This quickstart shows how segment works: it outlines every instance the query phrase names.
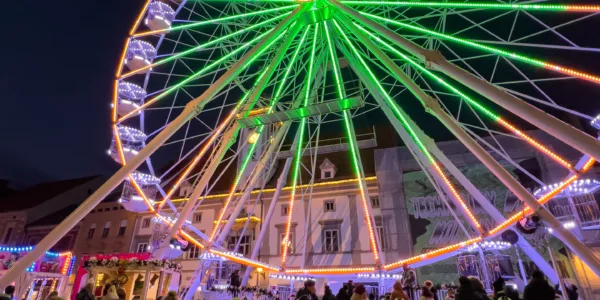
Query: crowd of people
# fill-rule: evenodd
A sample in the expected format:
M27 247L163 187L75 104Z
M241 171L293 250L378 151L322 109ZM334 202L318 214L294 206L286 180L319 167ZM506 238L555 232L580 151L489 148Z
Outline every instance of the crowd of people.
M393 286L391 292L381 296L379 300L578 300L577 286L564 284L565 292L561 291L558 285L552 288L541 271L534 271L530 282L526 285L522 298L514 285L508 285L501 277L493 283L493 293L488 293L479 278L462 276L458 279L459 285L456 289L447 288L444 299L440 299L440 294L432 281L427 280L416 290L416 277L407 271L404 281L396 281ZM335 296L329 286L325 286L324 294L321 300L375 300L375 295L367 293L365 286L361 284L353 284L351 280L342 286ZM295 300L319 300L316 294L316 286L314 281L308 280L295 296Z
M391 292L379 297L379 300L578 300L577 287L565 282L563 292L558 285L553 287L548 282L541 271L532 272L532 278L525 288L522 297L513 285L507 285L501 277L493 283L493 293L488 294L482 282L476 277L461 276L458 281L459 285L456 289L448 288L444 299L439 299L440 295L432 281L427 280L418 288L419 292L415 292L416 278L414 271L409 269L405 274L403 281L396 281L393 285ZM341 287L335 296L329 286L325 286L324 293L321 300L375 300L377 296L372 293L368 294L366 287L362 284L354 284L351 279ZM111 285L106 286L102 297L95 297L93 290L95 286L91 283L87 283L76 295L75 300L128 300L124 289ZM295 295L295 300L318 300L315 281L307 280L302 287ZM0 300L14 300L15 286L7 286L4 294L0 294ZM235 291L239 289L240 281L238 272L234 272L230 279ZM178 300L177 293L170 290L166 296L160 296L155 300ZM66 300L53 291L44 300ZM234 292L233 296L235 300L238 295Z

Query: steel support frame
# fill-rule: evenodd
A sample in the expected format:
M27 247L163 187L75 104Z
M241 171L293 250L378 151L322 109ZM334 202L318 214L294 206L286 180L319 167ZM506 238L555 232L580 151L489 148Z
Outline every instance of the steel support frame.
M354 19L375 31L406 51L426 62L430 63L436 68L511 112L550 134L562 140L574 148L593 157L596 161L600 160L600 142L593 137L584 133L581 131L506 92L484 80L478 78L472 74L447 61L439 52L428 50L404 38L386 27L375 22L361 15L361 14L336 0L331 0L330 3Z
M425 98L429 97L414 82L377 46L347 18L343 15L339 15L337 18L364 44L384 65L398 81L402 83L413 95L419 99ZM443 183L444 181L439 181L440 179L436 172L432 168L431 163L427 159L422 160L430 170L430 173L435 175L437 181ZM445 192L455 198L447 184L441 184ZM481 231L474 222L469 218L467 218L471 226L476 232ZM459 199L454 199L457 207L461 207ZM410 119L407 114L401 110L406 119ZM460 208L466 216L467 214L467 210ZM417 153L421 153L421 149L415 149Z
M121 168L78 207L37 244L35 248L20 259L0 278L0 286L8 286L36 260L40 257L92 210L132 172L138 167L179 129L190 120L201 112L204 106L223 88L232 81L246 68L248 63L254 60L258 54L264 50L268 44L276 39L285 29L303 10L305 6L299 6L251 49L201 95L188 103L180 115L176 118L135 156L125 165Z
M362 16L358 13L336 1L332 0L331 3L347 14L370 27L410 53L433 63L441 70L448 75L472 88L481 94L551 134L561 139L583 152L595 158L600 156L600 143L592 137L555 118L486 82L461 69L445 60L440 53L429 51L403 38L394 32ZM429 112L435 116L514 194L523 201L555 230L555 235L571 248L596 274L600 276L600 261L589 248L588 248L569 231L548 211L496 161L479 145L450 117L441 108L438 102L427 96L427 99L421 99ZM579 147L582 143L586 146Z
M274 193L266 215L264 219L257 239L255 245L260 245L265 237L268 230L268 226L271 225L270 220L273 214L280 195L281 191L285 184L289 171L292 162L292 158L287 158L282 172L277 181L276 189ZM243 286L247 285L249 278L251 272L253 268L249 266L247 266L241 285ZM251 260L257 260L260 252L260 247L254 247L251 256Z
M353 122L349 115L348 111L344 111L345 127L348 132L351 143L349 146L355 148L350 150L350 154L353 155L352 152L356 153L356 157L352 159L355 160L359 168L359 174L357 174L359 181L359 188L363 191L361 195L366 203L367 209L366 214L367 212L370 217L371 226L374 234L376 249L372 249L378 254L379 258L375 260L377 266L383 266L384 264L381 248L381 243L376 228L374 216L373 216L370 198L368 191L368 187L364 178L364 172L361 161L359 149L357 145L356 134L355 134ZM335 52L331 53L332 59L332 67L334 72L340 73L339 65L337 61L333 61L338 58L336 57ZM336 81L336 85L340 85L339 88L344 95L338 95L342 98L345 98L345 90L341 82ZM324 24L326 32L327 34L328 27L333 23L330 21ZM328 43L333 43L333 40L328 39ZM336 76L336 80L342 80ZM333 50L334 45L330 45Z
M221 147L218 154L211 161L209 166L196 186L188 201L180 213L174 225L169 229L168 234L162 242L158 253L152 256L162 259L167 248L165 245L170 240L189 217L193 209L195 208L201 194L204 190L226 151L232 146L241 128L239 124L234 121L234 123L229 131L221 138L226 141L223 145L226 147ZM297 23L292 28L284 41L280 46L278 51L267 68L264 74L258 81L250 96L245 99L245 103L243 103L241 111L245 112L253 107L261 92L265 89L268 82L277 67L283 59L288 48L301 28Z
M177 216L175 222L170 226L164 239L160 242L158 251L153 252L153 258L162 259L168 252L169 246L169 242L184 224L184 223L190 216L197 204L201 196L225 154L234 143L239 132L241 126L235 121L230 128L225 132L221 138L220 144L211 158L205 171L193 190L186 203L179 214L177 215L177 211L174 211L174 217Z
M439 149L432 139L425 134L412 119L405 114L405 118L413 129L415 133L423 142L428 150L434 155L474 198L491 217L499 224L506 220L490 203L483 195L458 169ZM429 173L433 174L438 182L440 181L436 172L430 168L430 163L425 159L416 145L402 126L397 121L390 110L385 103L379 103L383 111L390 120L403 140L409 147L416 148L414 152L421 155L417 158L426 163L429 169ZM537 262L538 266L554 283L558 282L558 278L552 268L526 240L519 235L519 245L527 255ZM409 79L406 86L411 90L416 90L417 94L414 96L421 95L430 99L423 91L419 92L420 88ZM372 84L368 84L368 76L362 75L366 84L373 89ZM380 101L378 94L372 91L376 99ZM361 41L367 46L369 41Z

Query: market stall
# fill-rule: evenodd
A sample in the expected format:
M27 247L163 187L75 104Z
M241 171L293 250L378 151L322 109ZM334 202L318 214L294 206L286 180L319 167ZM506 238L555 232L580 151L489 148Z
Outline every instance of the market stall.
M45 299L48 294L53 291L63 294L73 267L74 258L71 252L66 252L58 253L47 251L44 255L40 257L22 274L12 283L15 287L15 298L32 300ZM0 277L17 262L22 257L34 248L33 246L24 246L18 247L0 246Z
M106 288L111 285L115 285L119 288L125 289L126 295L126 299L153 300L160 296L166 295L169 290L173 290L177 291L180 283L180 277L181 265L173 261L151 259L150 253L127 253L123 254L111 254L107 255L101 254L83 257L75 278L71 295L71 299L74 300L79 290L84 287L86 283L92 283L94 287L94 294L99 297L103 295Z

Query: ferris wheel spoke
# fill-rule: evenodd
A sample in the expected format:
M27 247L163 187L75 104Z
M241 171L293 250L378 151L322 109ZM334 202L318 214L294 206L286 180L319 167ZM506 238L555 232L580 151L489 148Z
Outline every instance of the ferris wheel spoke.
M372 19L382 21L396 25L404 28L423 33L454 42L467 46L489 52L511 59L526 63L530 65L547 69L553 71L591 81L600 85L600 76L598 75L586 73L575 69L563 67L563 66L549 62L525 56L516 52L512 52L486 45L474 42L467 39L455 37L435 31L411 25L401 22L385 18L370 14L360 13Z
M192 47L185 51L175 54L171 55L164 59L160 60L138 70L130 72L121 76L121 79L129 77L137 73L137 72L147 70L152 68L185 56L195 53L201 50L211 49L210 47L214 46L223 41L227 40L245 33L250 32L265 25L284 18L292 13L290 11L289 13L285 13L263 21L258 23L239 30L224 36L217 38L206 43L198 46Z
M170 33L175 31L207 25L236 19L245 18L252 16L261 15L288 10L291 10L298 7L298 3L293 5L285 6L259 11L257 11L236 15L219 18L203 21L196 22L192 24L188 24L172 27L168 29L160 30L149 31L135 34L132 37L136 38L151 35Z
M344 16L339 16L338 18L378 59L385 65L385 69L388 69L396 79L409 89L414 96L421 101L424 106L427 101L428 97L404 72L388 58L383 51L372 42L358 29L361 28ZM468 216L473 229L480 234L483 234L483 229L469 208L465 201L445 174L441 167L431 156L426 148L420 149L425 155L429 157L431 165L441 179L444 183L444 187L453 195L456 202L462 209L464 215ZM410 129L410 125L404 121L403 123L407 129ZM349 40L346 41L350 45L351 49L355 49ZM360 57L364 69L367 69L366 65ZM345 36L341 28L336 24L340 32ZM355 52L355 56L361 55Z
M269 30L256 37L252 40L246 43L242 46L234 50L217 60L190 76L184 80L170 87L165 91L154 97L139 107L119 119L118 122L121 122L136 114L138 110L144 109L149 106L160 100L169 94L190 82L194 80L198 77L204 75L208 71L218 65L234 56L243 50L249 47L253 44L257 42L269 34L273 30Z
M584 20L591 17L599 15L597 14L599 13L595 13L589 15L583 16L576 19L565 22L555 26L551 27L546 26L546 29L521 37L518 38L513 40L513 42L518 42L550 31L556 32L556 29Z
M455 8L459 9L466 8L470 8L492 10L511 10L534 11L565 12L600 12L600 5L577 5L555 4L521 4L509 3L505 4L495 3L487 3L483 2L477 3L452 2L438 1L427 1L423 2L405 1L387 1L365 0L342 0L341 3L351 6L388 6L401 7L403 6L429 8Z
M250 106L247 108L251 109L265 87L266 82L269 80L276 68L280 63L289 47L297 34L301 28L301 24L298 23L293 26L289 35L280 47L275 57L269 66L259 78L258 82L255 88L249 96L249 101ZM242 177L245 173L245 170L252 157L257 145L255 142L249 148L247 153L235 178L230 192L217 219L217 223L213 228L212 232L209 238L209 242L213 241L222 219L230 204L233 196ZM272 99L267 113L271 113L279 99L279 93L281 92L281 88L285 83L287 76L284 77ZM300 50L303 42L306 37L309 28L307 28L301 38L301 40L292 57L287 70L291 70L291 67L296 59ZM259 139L264 130L265 125L262 125L255 130L258 136L257 139ZM244 109L246 115L250 112L248 109ZM290 73L286 71L286 75Z
M423 143L411 127L407 120L408 117L390 97L381 85L354 46L347 37L341 28L336 24L338 30L345 39L346 43L351 49L354 55L360 62L358 68L363 68L367 74L363 77L368 88L373 88L377 87L377 91L381 98L377 97L376 98L386 102L393 111L395 116L405 129L418 148L427 158L434 174L438 174L452 194L459 203L462 202L466 213L465 214L470 216L473 223L478 223L471 214L469 209L464 204L464 202L453 186L445 176L443 172L437 163L433 158ZM384 269L388 269L400 266L408 261L415 262L433 258L443 254L449 252L450 249L444 248L428 253L427 256L422 255L386 265L384 265ZM477 241L482 239L480 237L472 240ZM463 246L457 245L456 248L460 248ZM372 50L377 48L369 47Z
M443 79L393 47L393 46L384 41L372 33L363 28L359 24L354 24L360 29L393 53L402 57L412 65L451 91L459 96L489 118L493 120L523 139L530 144L566 168L572 170L572 165L566 160L520 130L519 130L511 124L482 105L470 97L463 93Z
M356 135L354 131L354 126L348 110L343 110L343 119L349 144L351 162L356 177L359 181L358 186L362 200L363 207L368 230L371 249L376 263L378 265L382 263L381 251L379 239L375 234L374 230L374 218L371 213L371 207L363 169L361 159L358 153L359 150L357 144ZM333 18L332 20L324 24L326 40L332 65L334 76L335 84L339 99L345 99L346 95L343 84L338 59L334 49L333 41L329 31L329 25L335 25L343 36L343 33Z

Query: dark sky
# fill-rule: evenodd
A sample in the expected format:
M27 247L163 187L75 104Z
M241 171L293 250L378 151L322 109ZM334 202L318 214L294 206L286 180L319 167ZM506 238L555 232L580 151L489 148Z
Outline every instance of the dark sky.
M2 107L0 111L0 130L2 137L0 144L0 178L10 179L21 185L41 181L101 174L109 174L116 169L116 163L105 154L111 139L109 119L109 106L116 63L130 26L143 4L141 0L73 1L9 1L3 4L3 40L0 52L3 60L0 84Z
M0 144L0 178L11 179L17 187L39 182L101 174L112 174L118 166L106 153L111 141L109 108L116 64L129 28L143 5L144 0L66 1L40 1L24 0L3 2L3 32L0 53L3 60L0 75L0 87L2 106L0 110L0 132L2 136ZM596 99L586 92L599 90L587 82L588 90L584 93L579 89L569 90L569 95L580 93L577 99ZM574 66L584 66L597 60L595 55ZM577 56L590 54L577 52L562 61L577 60ZM598 105L596 101L588 101L586 105ZM583 101L567 101L573 106ZM586 68L593 72L598 68Z

